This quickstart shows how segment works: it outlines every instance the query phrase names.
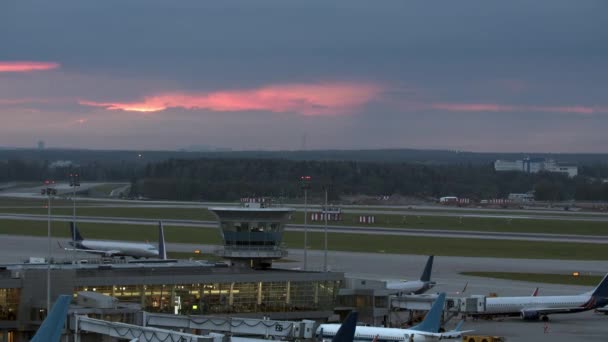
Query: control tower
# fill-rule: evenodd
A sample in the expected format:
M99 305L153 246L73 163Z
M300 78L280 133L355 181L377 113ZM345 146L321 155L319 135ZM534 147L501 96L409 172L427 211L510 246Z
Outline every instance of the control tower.
M281 247L285 224L293 210L289 208L273 207L267 202L262 199L253 199L239 207L212 207L208 208L217 218L224 244L223 248L216 251L217 255L230 260L234 264L238 264L254 268L269 268L272 264L272 260L282 258L287 255L287 250Z

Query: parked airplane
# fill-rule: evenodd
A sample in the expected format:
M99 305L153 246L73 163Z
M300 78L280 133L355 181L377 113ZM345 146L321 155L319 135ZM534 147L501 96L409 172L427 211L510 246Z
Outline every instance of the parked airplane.
M358 313L356 312L351 312L346 318L332 339L332 342L353 342L354 338L357 321Z
M403 294L421 294L427 291L435 286L436 282L430 281L432 269L433 264L434 256L430 255L428 259L426 265L422 274L420 280L414 281L390 281L386 282L386 288L389 290L394 290L394 293Z
M519 316L525 320L536 320L540 318L544 321L548 320L548 314L560 314L581 312L594 309L608 304L608 273L596 288L592 291L577 295L563 296L535 296L535 295L523 297L500 297L486 298L486 304L485 313L480 316Z
M147 258L154 257L154 258L167 259L165 245L163 224L159 221L159 239L158 248L152 244L144 243L136 243L119 241L85 240L80 233L75 224L71 221L70 229L72 240L68 243L74 248L63 248L68 251L78 251L101 255L106 257L117 256L130 256L135 258L139 258L143 257Z
M462 321L453 330L441 333L439 331L441 327L441 318L445 302L446 293L441 293L434 302L423 321L419 324L408 329L356 326L354 340L357 341L403 341L407 342L437 340L452 339L461 339L463 333L470 331L461 331ZM321 324L317 331L317 336L322 338L323 341L330 340L337 332L341 325L339 324Z
M30 342L59 342L65 324L70 302L71 302L72 296L68 295L59 295L50 312L42 323L42 324Z

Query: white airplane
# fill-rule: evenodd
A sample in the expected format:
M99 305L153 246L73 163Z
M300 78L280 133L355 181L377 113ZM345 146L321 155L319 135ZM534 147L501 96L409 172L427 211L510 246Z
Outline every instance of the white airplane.
M519 316L524 320L537 320L541 317L543 321L548 321L548 314L560 314L581 312L598 308L608 304L608 273L596 288L592 291L577 295L563 296L535 296L535 295L523 297L500 297L486 298L486 304L485 313L479 316Z
M428 259L426 265L420 278L420 280L412 281L386 281L386 288L393 291L397 294L421 294L427 291L435 286L436 282L431 281L431 275L434 257L435 256L430 255Z
M437 298L422 322L417 325L407 329L359 326L356 327L354 341L380 341L384 342L403 341L407 342L424 341L433 341L449 339L456 339L461 340L462 334L471 331L461 331L462 321L453 330L441 333L439 331L441 327L441 318L445 302L446 293L441 293ZM331 340L341 326L340 324L321 324L317 330L317 337L321 337L323 341L327 341Z
M152 244L144 243L137 243L118 241L90 240L85 240L80 233L75 224L71 221L70 229L72 240L68 243L74 248L63 248L67 251L77 251L101 255L106 257L119 256L128 256L136 258L151 258L167 259L165 245L163 224L159 221L159 239L158 248Z

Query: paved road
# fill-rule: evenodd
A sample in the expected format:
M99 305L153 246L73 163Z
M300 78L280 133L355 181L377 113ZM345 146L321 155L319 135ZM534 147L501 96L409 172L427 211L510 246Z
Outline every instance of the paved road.
M430 216L447 216L451 217L458 216L473 218L535 219L544 220L590 221L608 222L608 213L577 211L567 211L556 209L495 209L451 207L431 205L341 205L342 211L346 213ZM203 209L209 206L237 206L237 203L213 202L174 201L152 200L128 200L101 198L77 197L78 202L102 202L115 204L121 207L125 206L147 208L199 208ZM0 191L0 197L8 197L38 199L47 198L39 194L39 187ZM304 204L287 203L284 205L293 208L297 211L304 211ZM308 210L319 210L321 205L309 204ZM61 183L58 188L68 191L69 185ZM105 183L90 183L82 186L97 186Z
M506 282L501 280L464 276L459 272L472 271L492 271L546 273L569 273L577 270L583 274L602 275L608 272L608 262L602 261L556 260L458 257L436 256L433 270L433 279L440 284L437 290L454 293L460 291L466 282L470 282L467 291L473 294L484 294L490 288L504 295L525 295L531 293L534 286L525 282ZM354 277L391 280L403 279L407 280L418 279L426 262L427 256L421 255L412 255L372 253L342 252L328 251L328 263L330 270L342 272ZM22 261L30 257L47 257L49 244L47 238L15 235L0 235L0 263L14 263ZM167 243L167 250L178 252L193 252L198 249L205 253L212 253L219 246L202 244ZM276 268L303 269L304 252L300 249L289 249L288 262L275 263ZM53 238L51 243L52 253L56 258L93 257L89 254L69 252L60 248L59 243L66 245L68 239L60 238ZM557 286L548 284L541 290L546 294L562 294L588 290L587 286ZM322 270L324 251L315 250L307 250L308 270Z
M453 238L485 239L498 240L518 240L575 243L591 243L608 244L608 236L599 236L563 234L529 233L507 232L493 232L458 230L442 229L422 229L375 227L345 226L328 226L328 232L333 233L373 234L403 236L419 236ZM78 216L77 221L81 222L142 225L158 225L159 219L137 218L111 217ZM214 228L218 226L216 221L163 219L162 221L167 225ZM45 215L25 214L0 214L0 219L11 220L22 220L45 221L49 218ZM297 224L286 225L286 231L303 231L307 229L311 232L324 232L324 226L312 225L307 228L303 225ZM67 222L73 220L71 215L54 215L52 220Z

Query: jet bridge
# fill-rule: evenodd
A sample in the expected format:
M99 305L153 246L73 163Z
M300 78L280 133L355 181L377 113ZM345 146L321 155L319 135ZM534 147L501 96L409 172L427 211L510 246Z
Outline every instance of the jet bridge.
M225 336L220 334L207 335L203 336L156 328L138 326L124 323L114 322L90 318L84 316L74 315L74 329L75 342L79 342L80 332L92 332L120 339L153 342L222 342Z
M314 337L316 322L311 320L295 321L285 321L258 319L226 317L213 317L190 315L176 315L144 312L143 321L145 326L153 326L183 329L191 329L243 336L262 336L266 338L271 337L278 339L309 339Z

